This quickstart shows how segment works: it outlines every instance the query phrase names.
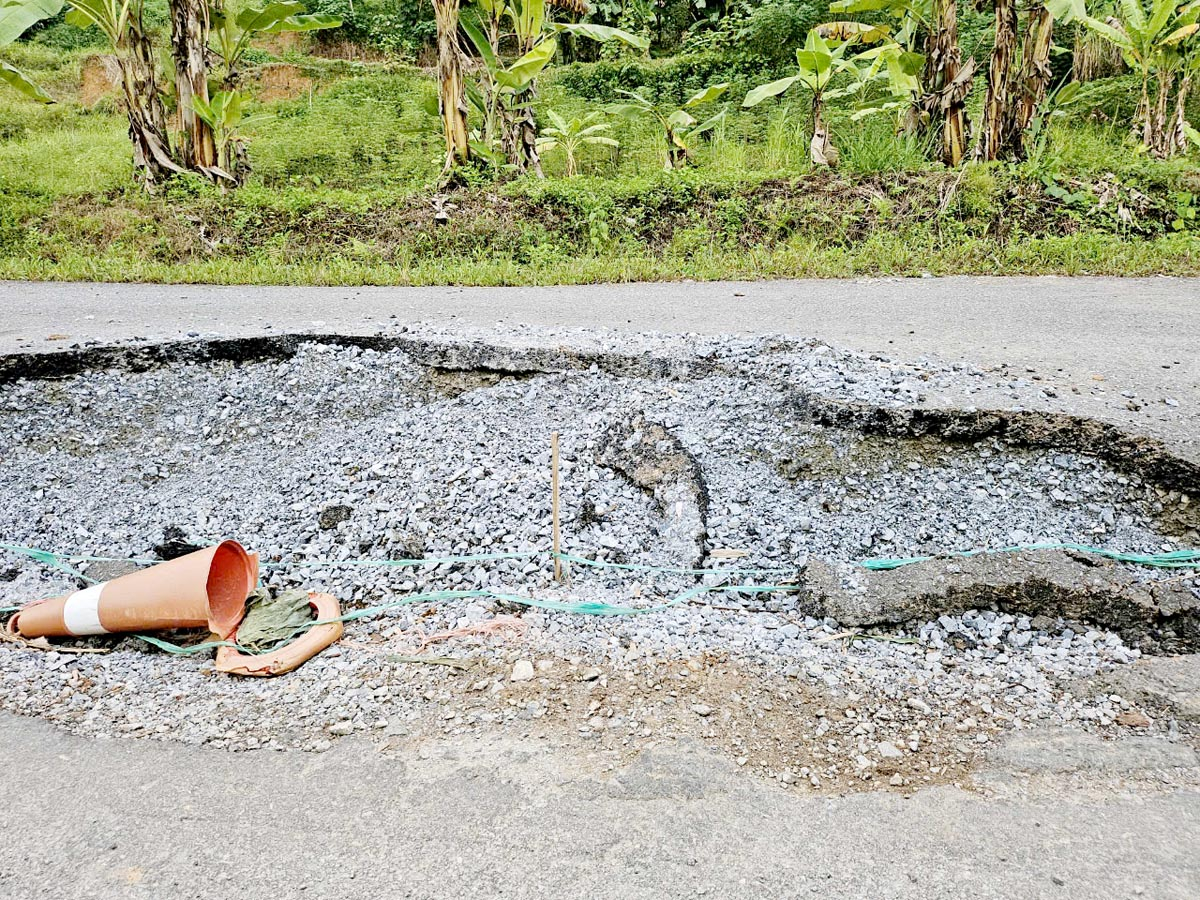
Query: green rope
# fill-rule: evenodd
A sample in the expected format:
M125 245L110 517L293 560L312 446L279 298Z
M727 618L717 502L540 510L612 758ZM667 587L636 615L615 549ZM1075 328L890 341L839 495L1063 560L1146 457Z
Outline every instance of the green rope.
M337 567L413 567L481 561L533 558L542 555L543 551L530 550L526 551L503 552L447 557L419 558L390 560L376 559L336 560L307 560L268 562L259 563L261 567L274 569L287 568L316 568L328 566Z
M225 647L230 647L249 655L253 655L252 651L242 647L235 642L227 641L208 641L191 645L180 645L147 635L137 634L125 635L142 641L168 653L174 655L189 655Z
M877 558L861 560L859 564L872 571L886 571L917 563L938 559L974 557L978 555L1047 550L1071 550L1091 554L1121 562L1157 568L1200 568L1200 549L1189 549L1157 554L1126 553L1073 543L1039 543L1004 547L996 549L980 549L964 551L947 551L935 555L900 558Z
M266 561L259 566L270 569L364 567L412 567L510 559L531 559L544 557L595 568L700 576L708 575L743 576L794 572L797 568L691 568L608 562L564 552L528 550L456 556L389 560L381 559ZM1200 549L1188 549L1156 554L1127 553L1074 543L1037 543L960 551L947 551L925 556L862 559L856 563L871 571L886 571L921 562L951 558L967 558L979 555L1042 550L1073 550L1131 564L1162 568L1200 568ZM161 559L108 557L59 553L36 548L0 542L0 549L24 555L91 583L96 581L71 566L66 562L129 562L146 565L158 564ZM19 607L1 608L7 612Z
M700 576L708 575L743 576L795 572L796 568L695 568L656 566L643 564L613 563L564 552L528 550L456 556L390 560L378 559L269 561L260 563L261 568L415 567L471 562L544 557L596 568ZM1131 564L1162 568L1200 568L1200 549L1187 549L1155 554L1127 553L1074 543L1037 543L959 551L947 551L925 556L862 559L856 563L871 571L886 571L917 563L938 559L974 557L978 555L1047 550L1072 550ZM146 565L159 564L160 559L108 557L59 553L36 548L0 542L0 549L20 554L94 584L95 580L67 564L68 560L76 562L129 562ZM0 608L7 612L19 607Z
M734 591L755 594L798 591L800 586L793 584L743 585L724 580L716 584L693 587L664 602L644 607L621 606L598 601L568 602L541 599L488 590L444 590L409 595L397 601L353 610L333 619L311 621L298 627L285 641L319 625L355 621L408 605L484 598L556 612L601 616L633 616L665 611L708 593ZM440 558L388 560L367 559L349 560L310 560L262 563L266 568L363 566L404 567L493 560L545 557L597 568L702 576L706 575L737 576L782 573L796 569L695 569L605 562L567 553L548 551L516 551ZM1185 550L1156 554L1126 553L1072 543L1045 543L963 551L949 551L931 556L863 559L858 564L871 571L886 571L933 559L971 557L983 554L1044 550L1075 550L1127 563L1162 568L1200 568L1200 550ZM0 542L0 549L21 554L92 583L96 581L72 568L66 561L158 563L162 560L121 560L117 558L67 554ZM188 655L228 646L253 656L255 652L230 641L211 641L184 646L147 635L130 635L172 655ZM16 612L22 607L2 607L0 613Z
M25 555L40 563L63 571L90 584L96 584L96 580L89 577L66 563L66 560L81 561L80 557L70 556L40 549L0 543L0 548Z

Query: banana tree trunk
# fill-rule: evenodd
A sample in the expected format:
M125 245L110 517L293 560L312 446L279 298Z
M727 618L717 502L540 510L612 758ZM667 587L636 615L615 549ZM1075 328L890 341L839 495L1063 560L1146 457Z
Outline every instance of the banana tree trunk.
M1029 11L1022 51L1022 64L1019 79L1019 93L1013 127L1012 141L1017 157L1024 157L1024 134L1045 98L1052 75L1049 62L1052 45L1054 18L1044 6L1034 6Z
M1192 77L1191 73L1187 73L1181 80L1177 93L1174 114L1172 119L1168 142L1169 154L1185 153L1188 148L1188 138L1184 128L1186 121L1185 115L1187 99L1190 92Z
M536 84L532 81L521 92L509 97L502 146L507 162L519 173L523 174L532 170L540 178L544 177L536 144L538 131L533 106L536 95ZM526 35L518 40L517 54L523 56L534 48L537 35Z
M669 170L685 168L690 160L689 151L684 141L679 138L672 125L668 124L665 127L665 136L667 152L665 169Z
M1018 26L1016 0L994 0L995 41L990 60L988 76L988 86L985 101L977 157L984 161L993 161L1000 158L1005 149L1006 140L1011 134L1013 87L1013 64L1017 42Z
M1145 147L1150 148L1153 143L1153 135L1152 126L1153 116L1149 88L1149 70L1142 70L1141 87L1139 102L1134 114L1132 136L1136 139L1141 140Z
M439 97L439 110L442 120L446 148L445 171L470 159L469 137L467 123L467 106L461 66L461 57L458 40L459 0L433 0L437 33Z
M221 165L223 170L231 175L235 186L240 186L245 184L251 172L251 167L246 144L241 138L234 138L226 142L221 155ZM223 190L228 186L222 179L221 184Z
M814 94L812 104L812 121L813 133L810 142L810 159L815 166L826 167L837 167L839 160L839 153L833 144L823 118L824 97L820 94Z
M135 174L149 190L171 174L183 171L171 156L167 134L165 113L157 83L153 50L149 37L140 30L131 28L119 43L117 56L122 78L122 87L129 123L129 133L132 145Z
M537 147L537 126L534 114L533 103L536 95L534 86L531 85L520 94L512 98L508 109L503 140L503 148L507 161L519 173L534 172L540 179L544 176Z
M956 90L963 67L958 43L957 6L955 0L933 0L933 25L930 36L927 63L927 92L921 101L922 108L928 113L931 129L940 129L942 162L947 166L958 167L966 153L967 129L965 102L970 90L970 72L964 90Z
M170 0L172 54L176 76L175 85L179 125L179 142L178 149L181 162L187 168L204 172L216 163L216 150L212 128L197 115L192 99L207 103L209 99L207 80L208 72L206 57L210 26L207 0Z
M1163 157L1171 155L1170 138L1168 127L1168 120L1171 110L1170 98L1175 79L1174 72L1164 71L1159 73L1156 98L1148 120L1149 125L1147 146L1156 156Z

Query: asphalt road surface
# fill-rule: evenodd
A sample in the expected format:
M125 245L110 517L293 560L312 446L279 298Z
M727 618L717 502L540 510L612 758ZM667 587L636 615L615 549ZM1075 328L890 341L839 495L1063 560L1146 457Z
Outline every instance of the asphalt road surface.
M1026 771L1019 780L998 773L995 797L942 786L907 797L882 791L837 798L806 795L742 774L732 762L691 744L651 750L612 773L600 773L595 759L575 759L538 741L449 738L404 754L383 754L365 740L339 740L328 753L235 753L146 740L93 741L64 734L45 724L0 713L0 758L5 760L8 789L0 811L0 893L6 900L112 898L279 900L305 898L853 898L858 900L1012 898L1194 900L1200 893L1200 794L1170 783L1196 761L1193 751L1160 742L1112 752L1092 738L1073 748L1035 734L1004 755L1006 769ZM1082 787L1055 761L1063 758L1101 778L1155 776L1156 787ZM1139 773L1149 757L1161 771Z
M1140 394L1199 394L1200 383L1200 278L957 278L634 284L527 288L266 287L69 283L0 283L0 352L55 349L82 340L112 341L132 337L167 338L216 332L229 336L303 330L371 333L381 325L416 322L574 326L703 333L781 333L810 336L863 352L885 352L908 360L923 355L989 367L1003 364L1058 374L1067 381L1082 381L1099 372L1112 384Z

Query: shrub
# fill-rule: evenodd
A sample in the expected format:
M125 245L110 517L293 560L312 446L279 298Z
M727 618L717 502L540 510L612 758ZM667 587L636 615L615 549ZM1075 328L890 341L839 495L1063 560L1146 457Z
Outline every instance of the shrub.
M1131 121L1135 112L1139 95L1139 86L1135 75L1123 75L1087 83L1081 87L1078 100L1074 105L1075 109L1083 111L1096 121L1124 124Z
M782 2L767 2L752 11L737 35L738 45L746 55L776 62L791 62L797 49L802 44L809 30L829 17L828 4L811 0L782 0Z
M436 28L431 4L422 0L328 0L309 0L308 7L311 12L335 15L341 18L343 25L339 28L315 32L315 40L326 43L345 40L385 52L414 55L424 47L432 45L436 38Z
M715 53L706 53L681 56L662 61L644 60L603 61L592 63L573 63L558 70L555 75L558 84L585 99L608 101L619 98L622 90L637 91L656 101L678 104L708 85L721 82L733 82L730 95L735 96L744 91L746 85L759 82L774 70L758 61L741 58L731 59ZM779 72L784 75L789 66L781 66Z

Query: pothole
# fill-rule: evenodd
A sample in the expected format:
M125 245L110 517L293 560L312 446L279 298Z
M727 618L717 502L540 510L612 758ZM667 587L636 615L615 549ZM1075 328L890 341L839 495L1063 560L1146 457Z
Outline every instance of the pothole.
M435 589L480 588L540 598L647 606L664 603L704 580L694 575L615 567L715 568L705 579L731 587L645 617L599 618L527 612L532 645L554 654L618 665L656 655L724 654L828 690L875 691L936 706L989 684L1013 704L1008 719L1068 714L1054 685L1156 652L1200 646L1200 588L1193 574L1124 565L1077 553L1020 552L930 561L884 573L862 568L864 558L924 556L1046 542L1081 544L1119 552L1163 553L1197 544L1199 479L1194 461L1116 426L1049 412L925 409L927 383L896 378L896 367L820 345L776 340L682 339L515 332L493 342L429 330L383 339L213 341L166 347L98 348L52 359L7 358L0 366L0 541L105 556L145 556L173 528L197 544L231 537L264 554L271 584L331 591L352 609ZM414 629L448 629L495 615L501 607L487 600L407 608L350 626L349 645L400 643ZM550 544L550 434L560 433L564 549L614 568L572 566L569 585L556 584L545 557L459 563L437 561L470 554L548 549ZM6 599L21 603L74 586L17 555L0 553ZM351 648L294 676L297 685L331 672L369 681L388 667L375 655ZM121 663L168 690L170 659L121 649ZM23 709L37 698L11 699L26 665L4 653L6 704ZM495 641L470 646L469 653L504 661L514 648ZM417 553L431 562L415 569L381 565ZM81 661L94 682L111 663ZM221 687L207 721L226 715ZM762 583L786 585L788 592L755 593ZM367 557L380 567L339 565Z

